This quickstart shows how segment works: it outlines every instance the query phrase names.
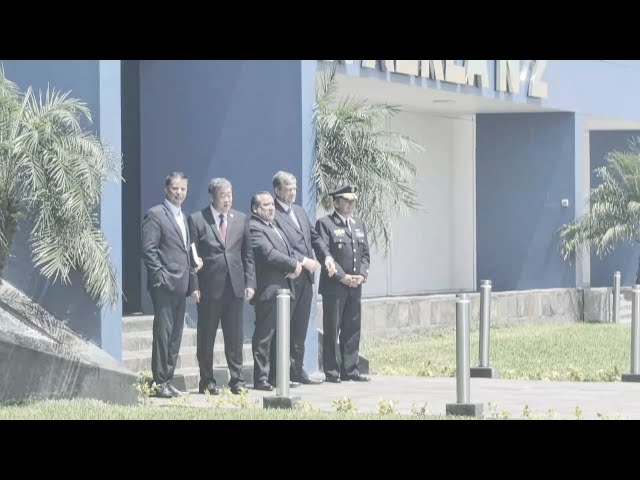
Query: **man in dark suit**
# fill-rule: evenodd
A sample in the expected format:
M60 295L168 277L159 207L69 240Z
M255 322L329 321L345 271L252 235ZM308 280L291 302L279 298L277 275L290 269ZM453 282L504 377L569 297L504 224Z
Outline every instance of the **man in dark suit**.
M334 200L335 212L318 220L316 224L316 229L327 245L336 265L337 272L332 278L323 270L321 274L319 290L323 298L323 367L327 381L337 383L341 381L369 381L370 379L358 371L357 365L359 350L361 323L361 305L362 285L367 279L370 261L369 248L366 226L362 220L353 216L357 196L355 186L347 186L330 193ZM320 250L316 250L319 259L324 262L324 253ZM337 339L341 342L338 349Z
M293 290L290 280L299 276L302 271L302 264L296 260L294 251L288 244L285 234L274 223L275 210L273 198L269 192L258 192L252 196L251 205L252 215L250 223L252 247L254 252L257 286L256 294L253 302L256 314L255 329L252 342L254 365L254 389L271 391L276 382L276 337L277 315L277 290L282 289Z
M198 255L203 260L203 267L198 273L196 286L192 295L198 306L197 341L197 355L200 371L199 393L219 394L213 372L214 345L218 327L221 320L224 339L225 353L230 376L229 386L233 394L239 394L246 388L242 372L243 356L243 319L244 299L252 300L255 289L255 272L249 227L249 218L244 214L232 209L232 184L224 178L215 178L210 181L208 189L212 203L200 211L189 216L188 221L190 234Z
M180 172L173 172L165 178L165 203L152 207L145 215L142 226L142 257L147 270L148 289L152 299L154 310L152 354L152 368L153 380L157 384L155 395L162 398L169 398L182 393L171 385L179 352L183 330L186 299L194 287L195 275L196 259L191 259L189 252L190 239L184 215L181 210L181 206L187 194L188 182L187 176Z
M291 309L290 346L290 356L291 360L290 375L291 380L304 384L319 384L323 381L311 379L305 371L303 365L306 338L310 318L315 272L321 268L320 264L314 259L314 249L322 252L325 258L325 266L330 274L335 273L335 266L326 244L315 230L303 208L294 204L297 192L297 185L296 176L287 172L279 171L274 175L272 183L276 197L275 204L276 209L275 218L275 223L285 234L286 238L296 257L305 271L291 282L294 293Z

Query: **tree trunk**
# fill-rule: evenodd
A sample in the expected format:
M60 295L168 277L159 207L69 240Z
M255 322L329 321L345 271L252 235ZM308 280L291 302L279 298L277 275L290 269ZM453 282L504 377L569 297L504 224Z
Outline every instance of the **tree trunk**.
M8 257L11 250L13 239L18 230L19 212L17 203L12 199L0 193L0 284L2 274L7 262Z

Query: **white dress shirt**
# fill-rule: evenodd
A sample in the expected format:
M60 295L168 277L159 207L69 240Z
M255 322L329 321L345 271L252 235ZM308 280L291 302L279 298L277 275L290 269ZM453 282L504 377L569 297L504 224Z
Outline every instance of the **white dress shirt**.
M165 198L165 204L173 215L179 227L182 237L185 248L187 248L187 238L186 227L183 212L182 214L181 208L177 207Z
M276 198L277 201L288 214L291 219L297 227L301 230L300 224L293 210L292 205L290 206L283 202L278 198Z

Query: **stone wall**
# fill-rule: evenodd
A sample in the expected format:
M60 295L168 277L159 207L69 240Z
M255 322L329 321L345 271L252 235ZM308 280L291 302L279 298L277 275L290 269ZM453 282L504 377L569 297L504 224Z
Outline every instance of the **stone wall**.
M551 289L505 292L493 292L491 296L491 325L520 323L539 322L565 323L581 321L610 321L611 289L601 288L599 289ZM455 294L401 297L389 297L364 299L362 303L362 337L383 337L430 331L435 329L455 326ZM480 293L470 293L471 328L477 328L479 320ZM624 322L626 310L630 311L625 302L630 302L630 291L621 290L621 318ZM317 327L322 330L322 304L321 299L318 304Z

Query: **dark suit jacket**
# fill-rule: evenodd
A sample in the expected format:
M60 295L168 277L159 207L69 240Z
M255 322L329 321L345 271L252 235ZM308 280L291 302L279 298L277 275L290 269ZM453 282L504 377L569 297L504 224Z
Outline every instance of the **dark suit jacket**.
M279 238L274 229L266 225L257 215L253 214L250 221L251 237L255 261L257 288L254 298L257 301L267 301L276 297L278 289L289 289L294 293L289 280L284 276L295 271L297 263L293 250ZM282 231L281 233L286 243L286 237Z
M320 278L319 293L326 295L337 295L341 290L351 288L339 283L347 274L356 275L363 275L366 281L368 276L370 260L369 246L366 226L361 219L354 217L350 220L351 224L351 233L348 227L341 219L336 212L317 220L316 229L327 245L336 265L337 271L333 277L329 278L325 269L323 269ZM324 263L324 257L322 251L316 251L320 261ZM356 288L361 289L361 285Z
M150 208L145 215L142 226L142 258L147 270L147 286L149 290L157 285L163 286L168 290L176 294L188 296L194 289L196 278L191 257L183 242L179 227L172 213L163 203ZM190 242L188 229L185 221L187 237L187 246Z
M310 221L304 209L300 206L293 204L292 208L300 225L299 229L294 222L277 200L275 200L276 212L274 221L285 234L290 246L294 251L296 259L301 262L304 257L314 259L314 250L321 251L324 257L329 256L328 246L319 235ZM302 274L306 274L311 282L314 283L314 275L305 269Z
M235 297L243 297L245 288L256 288L255 279L255 271L248 220L250 219L243 213L230 209L227 215L227 228L226 243L223 245L209 205L203 209L190 215L188 219L188 223L191 239L195 244L197 252L203 261L203 266L197 275L196 289L199 289L203 298L216 299L222 298L225 288L227 273L229 274Z

